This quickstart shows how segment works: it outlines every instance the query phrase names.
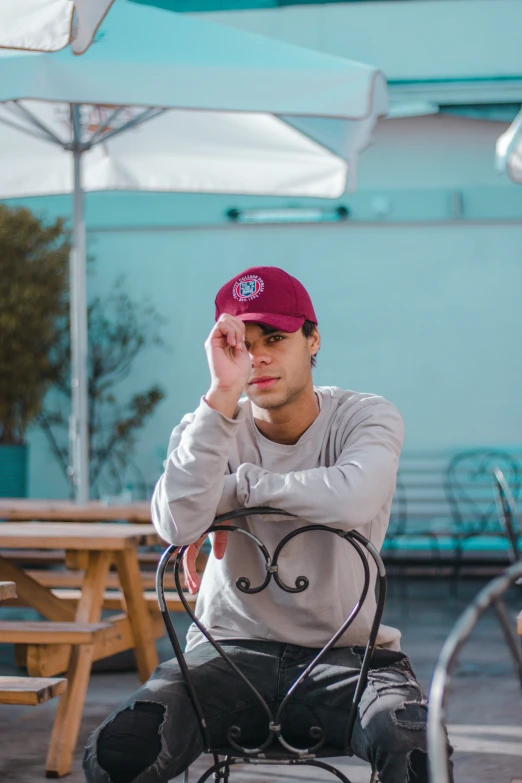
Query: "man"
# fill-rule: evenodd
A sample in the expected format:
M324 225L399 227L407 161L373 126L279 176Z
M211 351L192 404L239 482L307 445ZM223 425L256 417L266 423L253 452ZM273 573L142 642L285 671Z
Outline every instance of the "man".
M189 588L198 588L194 557L214 516L237 508L267 506L288 511L296 517L252 516L239 522L263 541L271 553L287 533L308 523L321 523L346 530L357 529L380 549L387 528L403 436L402 418L396 408L380 396L312 385L312 367L321 342L310 296L298 280L274 266L247 269L222 287L216 298L216 323L205 345L211 378L210 387L195 413L187 415L173 431L164 472L157 485L152 504L154 523L162 538L176 545L194 544L185 560ZM282 592L273 579L263 592L248 596L235 588L237 577L248 576L254 585L262 582L263 570L256 547L242 534L216 534L197 602L197 615L274 708L292 683L345 620L360 596L363 580L361 563L350 545L337 536L312 531L292 539L280 559L280 570L287 585L302 573L310 578L310 587L302 593ZM185 770L203 751L201 733L175 659L159 666L149 681L95 732L87 748L84 766L89 783L165 783ZM405 655L399 651L400 631L381 625L368 682L360 704L352 739L353 751L377 769L382 783L427 782L426 745L426 700ZM310 743L308 729L319 722L329 744L342 748L356 678L376 605L372 588L355 622L304 683L284 712L282 734L304 748ZM188 632L186 656L215 746L226 745L229 726L240 725L241 743L249 745L266 737L266 717L255 700L194 625Z

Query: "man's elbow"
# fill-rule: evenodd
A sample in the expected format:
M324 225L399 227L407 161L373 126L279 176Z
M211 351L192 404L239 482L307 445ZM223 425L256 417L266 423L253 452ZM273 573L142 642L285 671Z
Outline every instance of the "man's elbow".
M341 529L348 531L354 529L358 529L370 523L378 514L383 506L366 498L357 499L351 498L349 503L341 504L337 507L337 514Z
M188 523L180 523L180 519L183 519L183 514L179 514L179 508L174 514L173 503L153 503L152 510L152 520L155 528L162 539L170 544L177 546L184 546L194 543L202 534L206 528L200 530L200 526Z
M152 502L152 521L160 537L167 542L176 546L183 546L192 544L200 538L212 523L212 517L206 522L204 513L198 508L193 509L190 499L180 498L168 500L159 492L155 492Z
M172 509L164 490L163 483L164 476L162 476L156 485L152 499L151 506L151 515L154 526L159 535L165 542L178 546L185 545L182 540L183 536L175 519Z

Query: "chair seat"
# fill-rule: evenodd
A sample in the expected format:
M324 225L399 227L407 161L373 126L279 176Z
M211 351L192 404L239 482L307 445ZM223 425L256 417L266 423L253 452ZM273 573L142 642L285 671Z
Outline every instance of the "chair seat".
M298 764L310 759L335 758L351 758L337 747L326 744L319 748L316 753L301 757L287 750L276 741L261 754L255 757L242 755L239 751L231 747L224 747L212 749L211 753L215 753L220 756L227 756L236 759L241 759L248 763L277 762Z

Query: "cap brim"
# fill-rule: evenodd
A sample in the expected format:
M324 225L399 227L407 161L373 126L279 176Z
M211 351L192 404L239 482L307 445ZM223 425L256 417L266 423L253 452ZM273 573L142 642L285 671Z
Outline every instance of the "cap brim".
M237 317L244 322L253 322L262 324L289 333L297 332L303 325L305 321L305 317L297 317L268 313L249 313L238 314Z

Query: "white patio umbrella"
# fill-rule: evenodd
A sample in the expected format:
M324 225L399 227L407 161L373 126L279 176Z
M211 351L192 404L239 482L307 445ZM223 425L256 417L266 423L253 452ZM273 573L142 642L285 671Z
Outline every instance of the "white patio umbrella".
M64 48L70 44L74 54L82 54L90 45L98 28L114 0L4 0L0 4L0 47L4 48L48 52L53 52Z
M374 68L189 17L119 2L104 21L102 40L77 59L67 51L52 54L0 54L0 198L73 192L74 196L74 250L70 259L72 370L71 460L76 499L83 503L88 497L87 375L87 322L83 193L88 190L135 190L334 197L342 195L349 177L353 188L357 157L368 144L377 118L387 112L387 91L385 77Z
M498 139L496 145L496 167L499 172L507 172L512 181L522 185L522 109L511 125Z

